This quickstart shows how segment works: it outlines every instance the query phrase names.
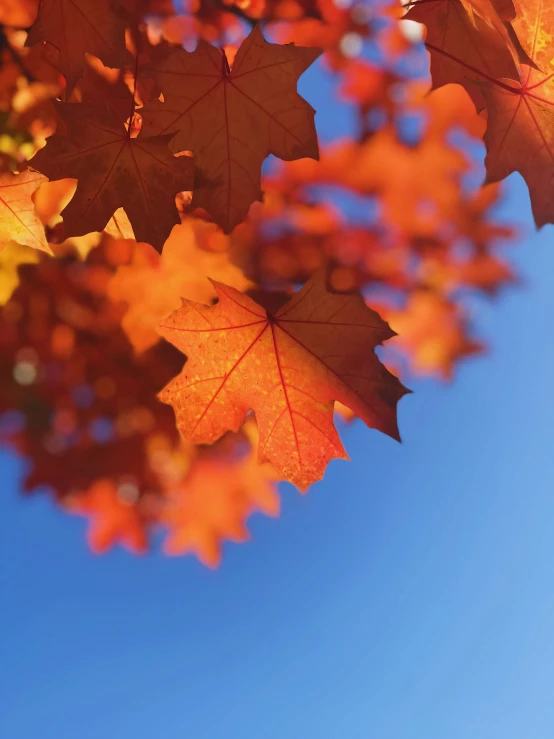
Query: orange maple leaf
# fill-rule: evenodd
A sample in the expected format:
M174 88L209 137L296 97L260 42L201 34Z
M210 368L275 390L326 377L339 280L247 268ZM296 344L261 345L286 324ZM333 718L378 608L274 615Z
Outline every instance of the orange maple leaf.
M554 221L554 203L551 192L551 183L554 176L554 77L550 69L550 61L554 56L554 38L552 34L552 24L554 20L554 8L537 0L530 0L514 23L520 41L532 60L541 70L522 65L522 83L506 79L485 81L480 87L487 104L488 117L486 134L484 138L487 149L486 164L488 182L500 181L516 170L520 172L528 185L535 222L539 227Z
M43 251L52 253L46 238L43 225L36 214L35 209L31 196L47 179L36 172L25 171L19 174L14 174L10 172L0 174L0 247L11 241Z
M177 193L192 189L192 160L188 157L174 157L167 148L172 135L131 138L115 111L82 104L57 103L57 110L67 128L67 133L57 133L48 139L45 147L39 151L31 161L31 166L54 180L69 178L78 179L78 186L74 197L62 212L65 236L78 236L104 229L116 210L122 207L128 216L137 239L151 244L160 252L173 226L181 221L174 201Z
M114 14L111 0L41 0L38 15L28 34L25 46L31 46L45 41L51 43L59 52L58 64L61 72L66 78L68 96L84 72L86 52L98 57L109 67L118 67L122 64L125 47L125 27L121 20Z
M481 353L484 349L482 344L471 339L467 334L467 322L459 307L436 293L420 290L411 294L405 307L399 310L384 310L384 314L398 333L388 346L393 352L397 349L406 354L410 361L410 367L416 374L427 375L437 375L448 381L452 378L456 362L465 357Z
M87 536L91 550L98 554L103 553L119 542L136 554L147 552L148 544L148 539L144 520L141 516L140 511L132 498L126 497L126 485L117 486L109 480L100 480L90 486L89 490L67 497L62 504L68 512L87 517L89 521ZM128 489L133 489L133 485L128 485Z
M160 321L179 307L183 296L193 300L209 302L216 295L207 277L222 280L240 290L247 290L249 283L240 270L231 263L226 252L216 253L201 249L197 244L191 219L174 229L164 247L163 253L160 257L144 244L135 244L131 263L119 267L110 282L109 295L112 300L125 302L129 306L121 323L137 353L143 351L159 341L160 337L157 328ZM209 228L213 230L214 225L203 223Z
M255 412L260 434L259 459L271 461L281 476L303 489L323 476L328 462L333 458L347 458L333 422L333 401L339 400L369 425L397 438L396 403L408 391L382 365L372 349L394 335L387 324L356 295L341 295L328 292L320 275L309 282L273 315L233 288L214 282L219 301L213 308L188 301L161 326L160 332L189 358L184 369L160 394L161 400L172 405L176 411L178 427L186 438L199 443L211 443L230 430L238 430L250 408Z
M485 162L488 182L500 181L515 171L520 172L528 186L535 221L538 227L554 222L554 205L549 184L554 176L554 85L550 75L523 66L524 80L522 85L505 80L500 84L488 84L482 87L488 110L488 124L484 139L487 149Z
M182 48L173 50L166 58L154 64L150 71L163 93L165 102L151 101L141 110L144 132L148 134L174 133L170 148L175 152L191 150L198 176L191 206L207 210L214 220L228 233L243 220L253 202L261 200L261 164L270 153L282 159L318 158L318 146L314 123L314 109L296 92L296 80L321 53L319 49L267 43L257 25L242 44L230 70L224 53L202 40L191 54Z
M179 485L164 505L160 519L169 529L163 548L167 554L176 555L191 551L196 553L201 561L213 568L220 563L222 542L226 540L241 542L248 540L249 534L244 521L253 513L259 511L271 516L277 516L280 508L278 495L274 485L254 456L252 453L243 459L222 459L208 457L195 460L185 481Z

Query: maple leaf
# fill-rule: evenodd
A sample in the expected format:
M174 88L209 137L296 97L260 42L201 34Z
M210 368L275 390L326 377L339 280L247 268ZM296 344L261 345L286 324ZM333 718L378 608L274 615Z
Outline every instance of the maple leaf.
M180 222L174 198L178 192L192 189L192 163L190 157L174 157L167 148L171 135L131 138L115 111L82 104L57 103L56 108L67 128L67 133L56 133L30 162L31 166L54 180L74 177L79 182L74 197L62 212L65 236L79 236L95 231L102 231L115 212L121 207L125 210L137 239L151 244L160 252L173 226Z
M81 79L73 91L69 102L83 102L101 108L112 107L115 112L124 124L128 119L130 110L132 109L134 96L123 80L123 73L119 70L115 70L105 66L95 57L88 57Z
M38 190L34 200L37 214L49 234L56 242L56 246L61 247L57 242L57 236L63 236L63 227L61 213L74 195L77 187L77 180L69 178L46 183ZM118 209L108 223L104 233L112 235L116 240L127 239L134 239L134 233L127 217L123 209ZM100 243L102 236L99 232L92 232L83 236L77 237L70 237L62 243L66 245L70 244L80 257L84 260L92 249ZM56 256L60 256L60 248L56 248ZM126 247L128 252L130 257L130 248ZM69 251L73 256L73 250Z
M253 454L237 459L223 457L218 459L211 456L201 457L194 461L186 479L172 492L163 508L160 521L169 529L163 550L168 554L175 555L191 551L196 553L201 561L214 568L221 562L221 547L223 539L242 543L250 538L244 521L257 510L273 517L279 514L279 497L263 466L259 464Z
M296 91L296 80L321 53L318 49L267 43L257 25L240 47L230 70L224 53L202 40L191 54L181 48L173 50L165 59L154 64L150 71L163 93L165 102L152 101L142 108L143 129L146 134L176 134L169 145L174 152L191 150L197 174L192 206L204 208L225 231L229 232L243 220L253 202L261 200L261 164L270 153L286 161L305 157L318 159L318 146L314 123L314 110Z
M31 196L47 179L36 172L25 171L19 174L14 174L10 172L0 174L0 245L13 241L21 245L31 247L48 253L52 253L46 238L43 225L35 212L35 208Z
M483 11L484 2L481 0L482 16L476 13L468 14L467 7L469 0L441 0L418 0L406 14L405 19L423 23L426 27L426 46L430 53L433 89L455 82L464 86L479 109L484 107L479 86L475 83L486 77L519 79L517 56L497 9L505 14L500 0L488 1L488 12ZM473 9L477 10L474 0L471 0Z
M128 308L122 320L122 325L136 351L143 351L159 341L157 329L160 321L179 307L183 296L193 300L209 302L216 295L207 277L223 281L240 290L246 290L249 284L239 269L230 263L227 253L213 253L199 248L196 243L194 231L190 221L175 228L165 245L161 258L144 245L136 243L131 264L120 266L110 282L109 295L113 301L121 300L127 302Z
M115 544L120 542L131 551L137 554L146 552L149 544L144 520L138 507L133 504L133 500L125 497L125 491L134 489L131 484L116 486L111 480L99 480L91 485L88 490L66 497L62 506L70 513L87 517L89 521L87 536L90 548L95 553L100 554L105 552Z
M462 358L481 353L484 348L482 344L473 340L467 336L466 320L457 306L433 292L420 290L411 294L405 307L399 310L383 310L384 315L398 333L387 347L392 352L399 350L409 357L411 369L417 374L426 375L437 375L446 380L452 379L455 363Z
M551 192L551 183L554 176L554 76L550 70L550 61L554 56L554 38L551 32L554 15L554 8L537 0L531 0L514 23L520 41L536 64L545 67L545 71L522 65L522 83L506 79L486 81L481 84L481 91L486 101L488 114L487 129L484 138L487 149L485 162L488 182L496 182L516 171L520 172L528 185L534 217L538 227L554 221L554 203Z
M524 80L522 85L505 80L498 84L488 84L482 87L488 110L488 124L484 139L487 149L485 161L488 182L498 182L516 171L520 172L528 185L534 218L538 227L554 222L554 206L550 186L554 173L554 85L550 76L523 66Z
M119 67L122 63L125 46L125 26L113 12L111 0L41 0L38 15L28 34L25 46L30 46L44 42L50 42L59 52L59 67L66 79L68 96L82 75L85 67L85 52L100 58L108 67Z
M230 430L237 430L249 410L254 410L260 433L259 459L271 461L281 475L303 489L323 476L327 463L333 458L347 458L333 423L333 401L339 400L369 425L397 439L396 404L406 390L382 365L373 351L374 347L394 335L386 323L367 307L359 295L329 294L320 276L310 281L272 316L248 297L225 285L213 283L220 302L213 307L187 301L160 327L160 332L189 358L182 373L161 392L160 399L174 406L178 426L185 438L198 443L211 443Z

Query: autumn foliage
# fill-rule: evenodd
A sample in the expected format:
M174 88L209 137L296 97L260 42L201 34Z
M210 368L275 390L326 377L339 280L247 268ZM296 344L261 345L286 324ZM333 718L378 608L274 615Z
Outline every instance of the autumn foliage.
M88 517L90 547L100 553L119 543L137 554L148 550L154 532L163 530L167 554L193 552L209 565L217 565L224 540L245 541L251 513L279 514L278 481L287 480L303 491L322 477L331 460L348 458L336 427L356 419L398 440L397 405L415 373L450 380L461 360L484 351L467 312L467 297L493 295L517 278L500 250L515 234L493 216L502 180L516 170L526 181L537 226L554 222L554 73L554 7L540 0L352 0L193 0L186 12L167 0L0 0L0 442L27 460L25 490L50 494L64 512Z

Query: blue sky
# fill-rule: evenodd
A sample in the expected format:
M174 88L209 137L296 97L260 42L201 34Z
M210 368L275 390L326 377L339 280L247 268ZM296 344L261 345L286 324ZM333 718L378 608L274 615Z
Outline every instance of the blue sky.
M357 423L345 429L342 436L353 461L332 463L324 480L303 497L284 485L281 519L252 518L252 543L226 546L223 566L212 572L191 558L133 557L120 550L98 559L86 550L83 521L62 515L42 496L23 500L18 494L19 462L1 452L0 572L2 607L0 734L7 739L288 739L553 739L554 733L554 638L554 468L552 448L554 353L551 328L554 317L554 250L552 226L533 234L527 192L519 176L511 177L503 216L523 225L528 235L511 253L526 282L495 301L479 301L475 306L477 326L491 345L489 356L465 363L452 386L429 382L410 383L416 392L400 402L401 445ZM325 110L324 96L318 87L308 99Z

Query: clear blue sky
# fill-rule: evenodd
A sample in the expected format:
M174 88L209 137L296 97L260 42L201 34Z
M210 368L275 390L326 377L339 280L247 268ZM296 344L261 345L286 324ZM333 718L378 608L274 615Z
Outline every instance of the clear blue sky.
M400 403L401 445L356 423L342 434L353 461L332 463L325 480L303 497L284 485L281 520L252 518L252 543L227 546L222 568L211 572L192 558L134 557L119 550L100 559L89 554L84 543L84 522L61 515L44 497L24 500L18 496L19 463L0 452L1 546L0 734L4 739L415 739L551 739L554 735L554 460L552 440L554 357L554 228L548 227L512 251L513 259L526 277L525 287L509 291L498 302L480 301L476 307L478 327L493 347L488 357L465 363L452 387L429 382L411 383L416 392ZM504 214L531 229L528 197L519 177L511 177ZM333 121L323 88L313 88L309 100L317 106L324 136Z

